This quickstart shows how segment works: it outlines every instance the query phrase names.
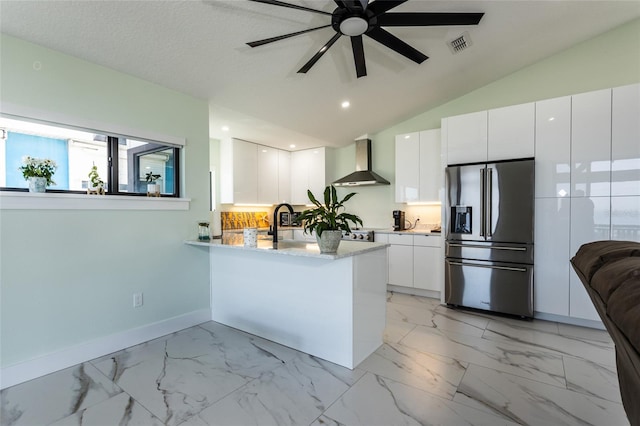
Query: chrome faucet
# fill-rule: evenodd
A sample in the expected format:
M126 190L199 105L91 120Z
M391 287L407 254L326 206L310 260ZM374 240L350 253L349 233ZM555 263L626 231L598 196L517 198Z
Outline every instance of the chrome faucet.
M284 206L288 209L291 214L295 213L293 207L289 204L285 203L281 203L275 207L273 217L273 222L271 234L273 235L273 250L277 249L278 245L278 236L277 232L278 226L278 220L277 218L279 209Z

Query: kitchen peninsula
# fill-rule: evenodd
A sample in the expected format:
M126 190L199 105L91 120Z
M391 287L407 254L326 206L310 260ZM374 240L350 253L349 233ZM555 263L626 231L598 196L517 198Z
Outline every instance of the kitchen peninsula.
M274 251L270 240L258 240L258 248L243 247L242 235L226 235L222 240L208 242L188 241L187 244L208 247L210 252L212 320L285 345L351 369L355 367L381 345L385 325L387 268L386 249L388 244L342 241L336 254L320 254L317 244L302 241L282 240Z

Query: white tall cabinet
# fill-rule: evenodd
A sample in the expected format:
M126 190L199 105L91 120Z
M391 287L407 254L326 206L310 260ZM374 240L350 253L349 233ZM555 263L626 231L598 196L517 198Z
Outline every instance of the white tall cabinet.
M535 272L535 311L589 320L600 320L580 280L570 266L569 261L583 243L599 240L618 239L640 241L640 119L640 85L635 84L618 88L603 90L543 101L536 103L536 182L535 241L536 249Z
M439 192L442 185L442 173L440 165L441 140L440 129L433 129L424 131L404 134L396 136L395 151L395 168L396 172L395 201L399 203L416 202L440 202Z

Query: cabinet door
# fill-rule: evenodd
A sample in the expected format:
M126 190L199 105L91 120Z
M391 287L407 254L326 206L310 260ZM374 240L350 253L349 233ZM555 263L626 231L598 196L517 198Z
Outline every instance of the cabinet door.
M535 200L535 251L534 274L534 311L565 316L569 316L569 303L570 245L570 198L541 198Z
M571 150L571 96L536 102L535 153L535 197L568 197L570 193Z
M398 203L415 202L419 200L420 170L420 133L417 132L395 136L395 201Z
M279 203L286 202L291 202L291 156L290 152L282 150L278 150L278 197L277 199Z
M571 181L571 197L610 196L611 148L611 89L606 89L572 96L572 130L571 153L572 168Z
M441 291L444 285L443 279L444 263L444 259L441 255L441 251L439 247L429 247L413 246L413 260L414 270L413 283L415 288L436 291Z
M374 242L387 243L389 242L388 238L388 234L383 233L379 233L375 232L374 235Z
M611 196L628 195L640 195L640 84L636 84L612 89L612 137Z
M456 164L487 161L487 111L482 111L473 113L450 117L447 120L447 158L448 164Z
M488 152L487 157L489 161L534 157L534 149L535 107L533 103L527 103L518 105L495 109L488 111Z
M413 246L409 245L390 245L388 252L388 258L389 266L388 270L389 274L389 284L409 287L413 287Z
M571 198L570 248L569 257L573 257L582 244L594 241L610 239L610 197L585 197L581 198ZM570 316L599 321L599 317L583 285L575 272L571 269L570 280Z
M640 242L640 196L622 196L620 197L611 197L611 240L623 240Z
M441 164L441 133L439 129L424 131L420 132L419 167L419 201L424 202L440 202L440 190L443 189L442 180L443 172Z
M257 166L257 180L258 194L257 201L261 204L273 204L278 202L279 198L278 191L279 191L278 172L278 150L270 147L257 145L257 152L258 159Z
M238 140L233 140L233 203L240 203L253 204L257 203L258 198L257 175L258 164L257 151L257 147L255 144Z
M309 188L307 164L308 164L309 151L304 150L291 153L291 202L294 204L307 204L309 201L307 195L307 189Z
M326 186L325 159L325 148L317 148L308 150L307 164L308 180L309 188L316 197L317 198L321 198ZM305 196L306 200L305 203L309 202L306 196L306 189L305 192Z

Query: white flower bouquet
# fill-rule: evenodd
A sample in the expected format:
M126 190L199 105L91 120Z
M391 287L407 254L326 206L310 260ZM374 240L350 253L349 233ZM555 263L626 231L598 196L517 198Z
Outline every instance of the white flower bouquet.
M41 177L46 179L46 186L55 185L55 182L51 179L57 168L55 161L48 159L41 159L25 156L22 160L24 165L19 168L22 172L24 178L27 180L31 177Z

